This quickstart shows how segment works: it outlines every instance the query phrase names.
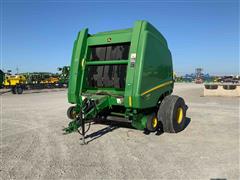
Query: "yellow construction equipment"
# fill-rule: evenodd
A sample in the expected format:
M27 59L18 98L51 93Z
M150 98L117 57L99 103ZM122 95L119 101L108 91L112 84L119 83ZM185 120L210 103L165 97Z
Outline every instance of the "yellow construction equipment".
M4 82L3 83L5 87L11 86L15 86L19 84L26 84L26 77L22 75L7 75L5 78Z

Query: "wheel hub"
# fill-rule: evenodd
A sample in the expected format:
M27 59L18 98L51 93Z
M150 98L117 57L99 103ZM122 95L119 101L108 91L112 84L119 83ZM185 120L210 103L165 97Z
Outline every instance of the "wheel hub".
M176 116L177 120L177 122L179 125L182 121L183 119L183 108L181 107L180 106L177 110L177 118Z
M152 124L153 128L156 128L158 121L156 117L154 117L152 121Z

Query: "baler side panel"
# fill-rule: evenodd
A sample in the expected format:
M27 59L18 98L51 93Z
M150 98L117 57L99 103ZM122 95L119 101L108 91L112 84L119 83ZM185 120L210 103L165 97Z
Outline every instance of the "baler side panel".
M166 40L162 34L152 25L148 22L144 22L143 27L144 30L147 31L151 32L152 34L158 38L158 41L162 43L162 45L166 47L167 49L168 47L168 45Z
M172 63L171 54L167 47L160 40L156 35L148 31L144 31L142 34L144 41L144 45L142 51L143 52L141 61L143 62L142 68L138 77L142 81L139 81L139 88L137 93L136 91L136 103L136 107L143 109L144 108L148 108L156 106L157 103L161 95L166 92L171 92L173 88L172 69Z
M69 81L68 94L68 99L69 103L79 104L81 101L81 99L79 95L80 91L81 82L82 70L82 60L83 60L86 48L87 39L88 33L88 29L85 29L80 32L79 31L78 37L74 44L72 59L71 64Z

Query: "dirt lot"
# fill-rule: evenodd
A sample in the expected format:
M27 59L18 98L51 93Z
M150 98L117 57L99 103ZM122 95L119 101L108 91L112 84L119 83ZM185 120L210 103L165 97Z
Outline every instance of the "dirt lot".
M107 125L99 124L94 124L88 133L93 135L92 138L88 138L89 144L85 146L80 145L80 137L78 133L74 133L67 135L63 135L62 128L67 126L68 122L66 115L66 111L69 105L67 102L66 91L62 91L34 93L34 92L18 95L14 95L7 93L0 96L1 102L1 145L0 178L5 179L124 179L205 179L216 178L239 179L239 98L209 97L201 97L202 93L202 86L193 84L176 84L174 93L183 97L189 107L187 115L191 120L187 128L183 131L177 134L169 134L165 133L158 136L154 134L146 135L141 131L124 127L111 128ZM91 133L99 131L98 135Z

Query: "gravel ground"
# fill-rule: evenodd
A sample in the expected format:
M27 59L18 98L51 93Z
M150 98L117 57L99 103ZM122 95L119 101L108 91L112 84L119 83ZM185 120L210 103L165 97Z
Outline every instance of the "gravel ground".
M67 135L63 135L62 128L67 126L68 122L66 115L66 111L69 106L67 102L66 91L58 90L51 92L44 91L40 93L27 93L20 95L13 95L9 93L2 94L0 97L1 101L1 146L0 177L3 179L205 179L216 178L239 179L239 98L211 97L202 97L203 90L202 85L190 84L176 84L174 94L184 97L185 101L189 107L187 115L190 119L188 127L183 131L177 134L168 134L166 133L159 135L153 133L146 135L141 131L121 126L112 128L108 125L100 124L94 124L88 133L93 135L91 138L87 138L88 145L84 146L80 145L80 137L78 133L74 133ZM91 133L98 132L96 135Z

